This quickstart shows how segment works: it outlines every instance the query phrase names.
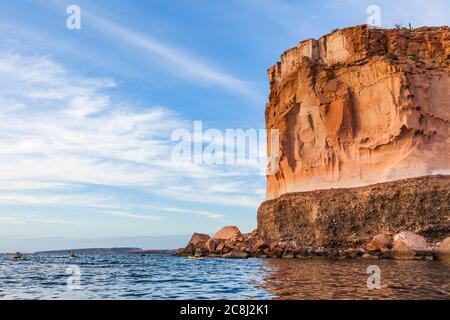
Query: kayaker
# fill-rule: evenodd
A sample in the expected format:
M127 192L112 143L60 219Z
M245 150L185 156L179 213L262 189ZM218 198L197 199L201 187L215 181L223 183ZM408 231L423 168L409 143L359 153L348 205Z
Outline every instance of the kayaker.
M12 257L13 260L15 261L24 259L24 258L23 254L19 252L15 252L13 256Z

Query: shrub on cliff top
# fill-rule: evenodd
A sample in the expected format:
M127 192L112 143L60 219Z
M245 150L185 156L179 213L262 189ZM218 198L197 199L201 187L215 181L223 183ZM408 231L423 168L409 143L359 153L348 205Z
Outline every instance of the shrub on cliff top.
M415 31L415 27L414 29L412 25L409 21L408 26L409 27L403 27L402 24L395 24L395 28L398 30L411 31Z
M396 61L398 60L398 56L396 54L392 53L386 53L385 56L385 58L389 60Z

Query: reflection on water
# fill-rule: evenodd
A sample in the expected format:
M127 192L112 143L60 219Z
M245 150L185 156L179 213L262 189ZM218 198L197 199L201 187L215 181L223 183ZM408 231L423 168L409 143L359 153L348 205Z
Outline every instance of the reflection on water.
M271 259L263 262L270 270L264 278L262 287L278 297L275 299L450 299L450 266L434 261L359 260L333 260L321 259L293 260ZM367 279L370 274L365 273L369 265L376 265L380 267L381 273L381 288L369 290L367 286Z
M79 259L71 260L62 255L29 255L29 260L13 262L5 255L0 255L0 299L7 299L450 299L450 266L434 261L404 261L328 260L316 259L308 260L254 259L240 260L218 259L190 260L185 258L168 255L83 255ZM381 290L371 290L367 288L367 266L377 264L381 271ZM69 275L67 268L72 265L79 267L81 272L80 290L70 290L67 285Z

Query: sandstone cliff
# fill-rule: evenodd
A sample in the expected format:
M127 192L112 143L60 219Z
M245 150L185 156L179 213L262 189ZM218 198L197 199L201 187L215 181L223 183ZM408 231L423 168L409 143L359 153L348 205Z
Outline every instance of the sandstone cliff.
M267 199L273 199L285 193L320 189L354 187L406 178L440 173L447 174L450 170L450 141L449 137L450 99L450 29L446 27L405 30L370 29L365 25L336 31L317 40L306 40L283 54L279 63L269 69L270 95L266 110L267 129L278 129L280 133L279 168L278 173L267 177ZM273 154L269 144L268 155Z

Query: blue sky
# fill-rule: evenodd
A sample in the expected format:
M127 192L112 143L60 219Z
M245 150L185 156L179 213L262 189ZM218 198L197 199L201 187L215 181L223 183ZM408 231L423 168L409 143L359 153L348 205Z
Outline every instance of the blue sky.
M380 6L383 27L391 27L395 24L432 25L448 25L450 8L448 1L344 1L232 0L110 1L0 1L0 121L0 251L13 249L11 239L40 239L39 250L47 245L52 249L68 245L60 239L84 239L83 245L94 245L101 239L134 237L135 244L143 247L162 246L147 237L172 236L182 245L179 235L188 235L195 231L211 233L223 225L234 224L246 232L256 228L256 208L264 198L265 178L259 165L216 165L188 163L177 167L170 161L171 133L178 128L192 129L193 121L202 121L204 128L231 129L264 128L264 109L268 93L267 68L277 61L281 53L306 38L316 38L337 28L366 23L368 5ZM66 29L67 8L71 3L81 7L81 30ZM33 241L21 242L22 250L34 250Z

